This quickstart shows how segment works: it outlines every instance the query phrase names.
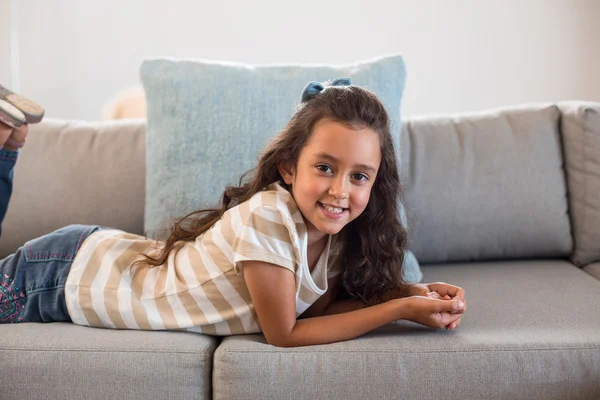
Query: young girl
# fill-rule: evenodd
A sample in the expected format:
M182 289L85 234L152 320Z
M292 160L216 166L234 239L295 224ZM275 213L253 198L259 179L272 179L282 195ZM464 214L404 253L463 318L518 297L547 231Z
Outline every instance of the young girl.
M312 81L303 91L301 105L282 132L268 145L248 182L240 181L240 186L225 188L219 209L200 210L183 217L172 228L166 242L157 243L137 235L97 226L72 225L30 241L0 263L0 321L5 322L72 321L76 324L117 329L183 330L215 335L226 335L263 332L268 343L278 346L297 346L329 343L354 338L390 322L404 318L433 328L456 328L465 309L464 290L448 284L406 285L402 278L403 257L406 246L406 233L399 219L400 184L388 117L382 104L370 91L351 85L348 79L337 79L327 86Z

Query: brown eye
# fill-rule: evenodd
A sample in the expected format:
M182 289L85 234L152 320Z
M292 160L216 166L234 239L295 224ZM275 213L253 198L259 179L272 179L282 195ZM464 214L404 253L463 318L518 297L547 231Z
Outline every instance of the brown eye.
M353 179L362 182L367 181L369 178L365 174L359 173L355 173L357 174L353 174Z
M324 173L328 173L332 172L332 169L328 165L320 164L315 167L319 170L319 171Z

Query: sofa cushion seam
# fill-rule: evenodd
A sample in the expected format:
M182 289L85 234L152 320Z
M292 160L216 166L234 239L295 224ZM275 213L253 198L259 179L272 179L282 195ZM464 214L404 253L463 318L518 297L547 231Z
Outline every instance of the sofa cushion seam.
M468 350L459 350L451 351L443 350L405 351L401 351L389 350L385 351L379 350L362 350L358 351L354 350L350 351L329 351L325 352L319 351L298 351L288 352L274 351L234 350L236 351L228 350L221 350L221 352L231 353L229 354L238 353L259 353L282 354L316 354L339 353L378 353L417 354L428 354L451 353L465 353L488 352L509 352L532 351L552 351L575 350L600 350L600 347L567 347L565 348L544 348L522 349L496 349L492 350L488 349Z
M85 349L41 349L19 348L0 347L0 351L20 351L43 352L74 352L97 353L137 353L160 354L194 354L201 355L209 354L213 354L209 352L202 353L190 351L154 351L156 350L148 351L122 350L101 350L93 349L95 350Z

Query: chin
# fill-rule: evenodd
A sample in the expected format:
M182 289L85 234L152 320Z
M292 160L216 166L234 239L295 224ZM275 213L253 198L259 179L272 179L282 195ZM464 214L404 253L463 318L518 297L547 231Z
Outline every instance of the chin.
M343 228L346 225L342 225L340 226L330 226L316 228L322 233L332 235L339 233Z

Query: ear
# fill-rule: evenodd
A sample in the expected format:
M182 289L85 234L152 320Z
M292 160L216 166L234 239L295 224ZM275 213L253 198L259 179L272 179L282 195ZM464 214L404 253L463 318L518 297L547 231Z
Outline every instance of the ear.
M277 168L278 168L280 174L287 185L291 185L293 181L294 171L293 164L290 162L286 162L278 164Z

